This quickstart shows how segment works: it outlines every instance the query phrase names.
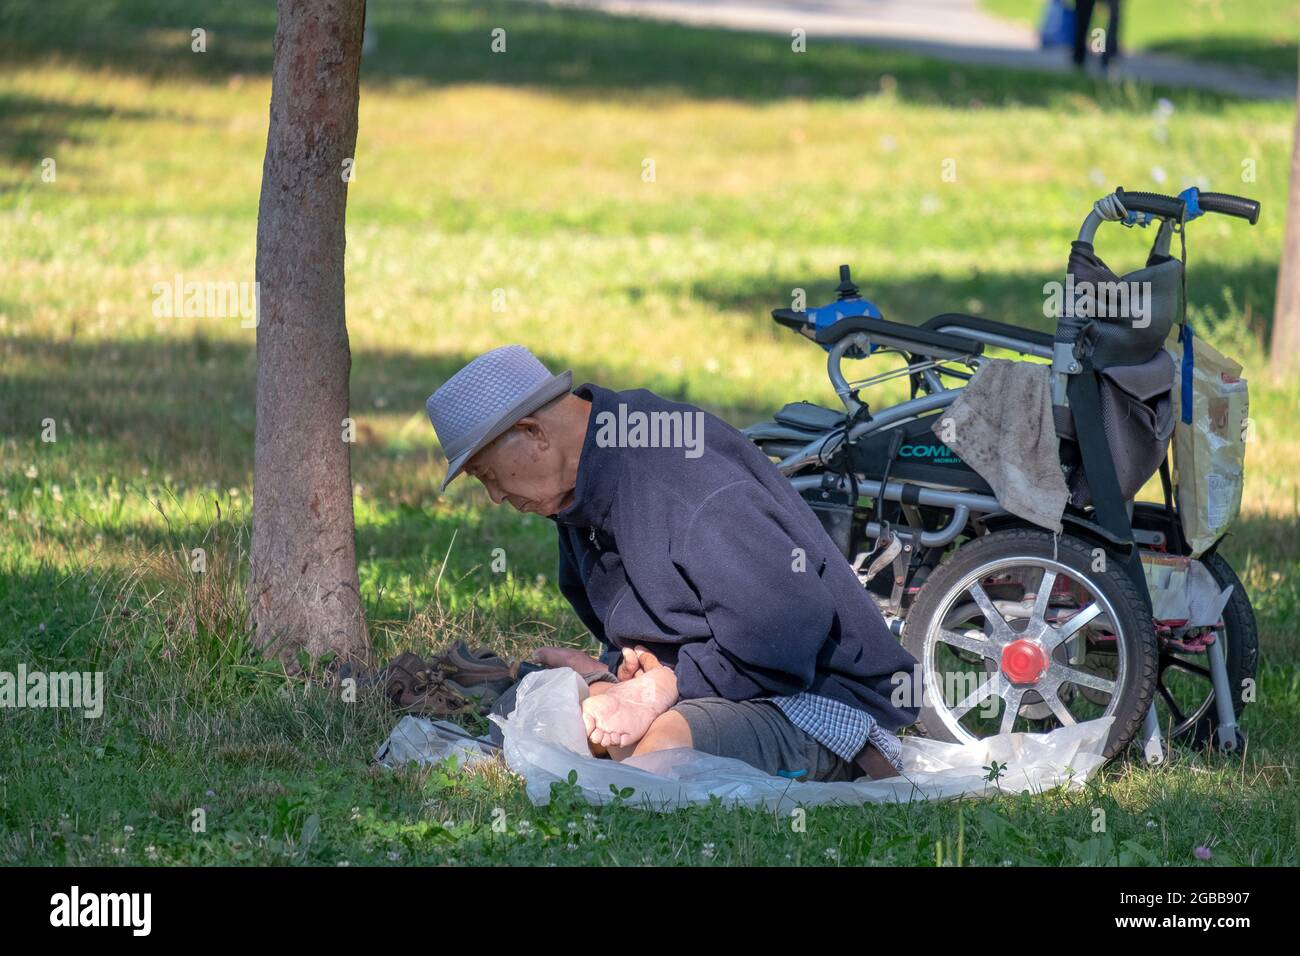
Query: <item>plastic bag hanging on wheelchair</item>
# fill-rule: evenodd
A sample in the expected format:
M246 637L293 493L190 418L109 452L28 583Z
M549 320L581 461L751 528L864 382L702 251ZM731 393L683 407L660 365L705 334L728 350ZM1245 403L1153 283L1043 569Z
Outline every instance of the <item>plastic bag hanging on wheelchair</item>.
M1176 421L1174 436L1174 480L1177 490L1178 512L1192 557L1199 557L1224 535L1241 508L1249 391L1240 364L1216 351L1185 324L1165 345L1174 358L1176 377L1173 393Z

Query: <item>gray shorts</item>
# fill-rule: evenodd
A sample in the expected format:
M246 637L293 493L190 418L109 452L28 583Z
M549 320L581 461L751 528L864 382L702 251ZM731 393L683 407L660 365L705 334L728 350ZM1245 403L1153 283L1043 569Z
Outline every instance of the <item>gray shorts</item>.
M791 723L776 703L766 700L733 701L721 698L699 698L681 701L672 708L684 718L690 728L694 749L710 754L737 759L768 773L808 781L841 781L854 779L862 773L857 765L838 756Z

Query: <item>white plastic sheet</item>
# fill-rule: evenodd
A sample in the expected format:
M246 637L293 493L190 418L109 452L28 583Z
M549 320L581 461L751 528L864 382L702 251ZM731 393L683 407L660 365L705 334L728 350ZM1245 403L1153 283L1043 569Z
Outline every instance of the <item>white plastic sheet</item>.
M375 760L389 768L402 767L409 763L426 764L437 763L449 757L456 757L461 766L469 766L487 759L495 754L496 748L469 735L455 724L443 720L434 721L411 715L403 717L375 754Z
M580 707L589 690L576 673L566 668L528 674L519 688L516 709L507 717L491 717L503 730L506 765L525 779L527 796L536 806L549 802L551 784L577 772L577 784L588 803L610 801L612 787L635 790L627 804L658 811L708 803L713 796L732 806L765 807L778 811L800 806L904 802L1027 791L1038 793L1057 787L1079 788L1103 763L1102 751L1112 719L1106 718L1061 728L1045 734L1013 733L968 744L952 744L910 736L903 738L904 775L894 780L826 783L793 781L768 775L739 761L683 748L630 758L622 763L589 755ZM996 760L1006 771L995 784L985 769Z

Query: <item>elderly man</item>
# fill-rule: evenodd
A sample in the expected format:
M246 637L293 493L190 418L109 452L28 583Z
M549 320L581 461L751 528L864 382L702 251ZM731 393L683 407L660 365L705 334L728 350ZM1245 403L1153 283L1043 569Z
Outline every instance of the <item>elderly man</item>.
M546 666L569 666L581 674L593 690L582 709L593 752L619 758L682 746L738 759L771 773L812 781L894 776L901 767L896 730L914 721L917 711L891 703L892 688L911 679L915 661L891 635L879 611L810 508L762 452L726 423L689 405L671 402L644 390L616 392L589 383L571 391L571 373L554 376L525 348L513 344L484 354L460 370L428 399L427 411L450 463L442 488L463 471L481 482L493 502L553 519L559 535L559 587L583 623L607 650L600 660L567 648L544 648L535 655Z

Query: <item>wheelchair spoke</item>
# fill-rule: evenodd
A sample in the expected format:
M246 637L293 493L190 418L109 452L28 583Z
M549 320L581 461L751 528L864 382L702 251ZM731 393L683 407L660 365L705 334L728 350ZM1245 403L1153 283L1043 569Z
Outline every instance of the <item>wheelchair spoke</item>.
M1206 668L1201 666L1171 655L1166 660L1164 669L1171 669L1179 670L1202 677L1206 680L1211 680L1211 676L1210 671Z
M1072 636L1083 627L1092 621L1102 613L1102 608L1099 603L1095 602L1075 613L1068 621L1058 627L1050 628L1044 637L1044 643L1050 649L1054 649Z
M952 708L952 715L959 720L966 715L969 711L992 695L1000 695L1006 684L1001 674L997 673L982 684L974 691Z
M1016 718L1019 712L1024 695L1024 691L1011 688L1004 698L1004 709L998 733L1006 734L1012 732Z
M1180 725L1186 722L1186 717L1177 704L1171 692L1162 681L1157 684L1157 690L1169 709L1176 723Z
M1061 666L1058 672L1062 677L1062 681L1090 688L1110 694L1114 694L1116 690L1116 685L1115 681L1079 669Z
M1000 645L984 636L978 637L968 633L964 634L945 628L940 628L936 639L941 643L965 650L978 655L983 658L996 659L1000 651Z
M970 586L968 590L972 597L983 613L987 624L992 628L994 635L1001 638L1008 636L1011 632L1006 620L993 604L980 583L976 582Z
M1038 586L1038 591L1030 619L1031 626L1041 624L1046 621L1046 615L1057 576L1056 572L1050 569L1044 569L1041 579Z
M1039 687L1038 691L1053 713L1063 725L1071 726L1077 723L1073 715L1061 700L1056 689L1049 690Z

